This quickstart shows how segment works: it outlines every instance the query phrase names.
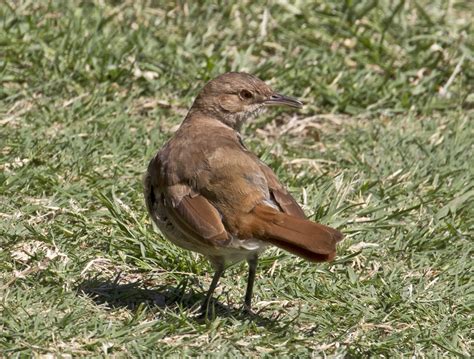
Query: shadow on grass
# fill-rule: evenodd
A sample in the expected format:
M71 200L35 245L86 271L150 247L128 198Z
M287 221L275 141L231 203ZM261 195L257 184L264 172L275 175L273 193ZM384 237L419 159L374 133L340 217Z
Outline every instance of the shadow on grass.
M169 309L178 313L184 308L190 312L190 319L200 323L206 321L206 318L200 314L199 308L204 300L206 293L197 293L192 290L187 290L188 279L183 280L176 286L165 285L150 289L141 281L136 281L129 283L119 284L120 274L113 280L109 280L101 278L86 279L77 286L77 293L90 297L96 304L104 304L111 308L126 308L130 310L135 310L140 306L145 305L151 308ZM208 320L217 316L226 318L230 317L241 320L250 320L261 326L275 326L279 318L267 318L263 317L258 313L251 313L225 305L214 300L213 303L213 314L208 316Z

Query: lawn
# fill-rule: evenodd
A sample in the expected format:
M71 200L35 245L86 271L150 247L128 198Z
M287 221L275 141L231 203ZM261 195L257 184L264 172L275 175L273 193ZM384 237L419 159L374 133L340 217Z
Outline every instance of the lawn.
M106 356L129 357L169 356L404 357L470 357L473 345L474 119L474 16L470 0L432 1L274 1L266 5L249 2L222 2L108 1L3 1L0 6L0 357L59 356ZM243 130L246 145L272 167L312 219L339 228L345 235L335 262L315 265L272 247L260 259L254 298L255 316L241 314L248 266L242 264L228 269L217 291L216 319L199 321L197 310L213 275L207 260L169 244L150 224L143 200L141 179L149 160L175 131L200 88L212 77L230 70L252 72L283 93L301 98L306 103L302 110L271 109L250 122Z

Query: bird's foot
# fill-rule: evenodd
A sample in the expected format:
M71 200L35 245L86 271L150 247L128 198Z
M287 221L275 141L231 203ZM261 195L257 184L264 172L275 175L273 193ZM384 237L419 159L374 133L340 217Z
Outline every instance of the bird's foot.
M244 303L244 304L241 309L241 314L247 316L251 316L251 317L255 315L255 314L252 309L250 304Z
M200 309L198 314L197 319L206 321L215 319L216 315L216 309L214 303L210 302L206 302L208 303L203 303L203 304Z

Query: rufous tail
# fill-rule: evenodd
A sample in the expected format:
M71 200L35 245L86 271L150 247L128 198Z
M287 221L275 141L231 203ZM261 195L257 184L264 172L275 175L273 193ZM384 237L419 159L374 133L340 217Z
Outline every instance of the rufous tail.
M259 204L250 212L247 223L247 227L254 237L267 241L281 248L310 261L320 262L333 260L336 254L336 244L343 239L342 233L337 230L330 227L286 214L264 204Z

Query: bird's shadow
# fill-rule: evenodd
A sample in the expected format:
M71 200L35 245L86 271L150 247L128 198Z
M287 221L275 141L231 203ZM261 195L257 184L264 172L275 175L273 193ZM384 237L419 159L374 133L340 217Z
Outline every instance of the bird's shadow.
M205 293L197 293L192 288L188 289L188 281L187 278L175 286L165 285L152 288L148 288L146 284L140 280L127 283L120 283L120 274L113 280L96 277L84 280L77 287L77 292L81 295L85 295L92 299L97 304L105 305L110 308L126 308L130 310L135 310L140 307L145 306L152 308L165 309L179 312L184 309L190 313L190 318L200 323L211 320L216 317L221 317L225 318L230 317L242 320L250 320L260 326L274 326L278 322L278 318L266 318L257 313L250 313L239 308L232 307L213 300L212 310L205 316L201 314L199 309L205 297Z

